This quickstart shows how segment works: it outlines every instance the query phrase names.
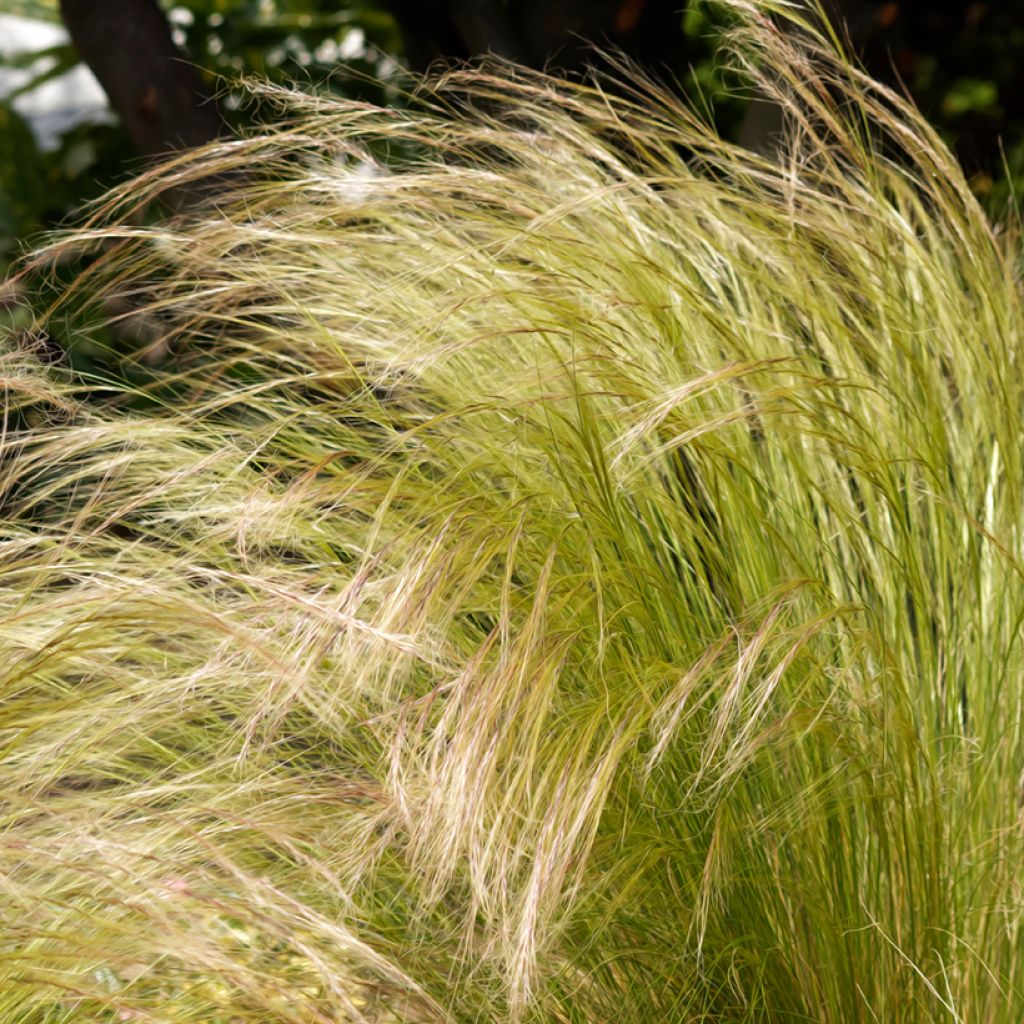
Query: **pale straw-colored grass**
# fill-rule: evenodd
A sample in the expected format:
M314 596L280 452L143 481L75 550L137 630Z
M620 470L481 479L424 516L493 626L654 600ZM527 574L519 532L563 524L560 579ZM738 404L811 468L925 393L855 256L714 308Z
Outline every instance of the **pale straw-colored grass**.
M1024 1017L1023 332L1018 234L988 223L949 152L913 108L834 56L826 39L773 29L760 5L737 2L736 58L786 108L788 145L771 161L722 141L690 110L627 71L633 99L507 67L449 73L401 112L278 91L279 128L184 157L122 189L38 259L93 248L95 262L62 303L80 305L104 290L145 309L171 357L145 400L95 401L86 384L7 343L0 539L0 1021L308 1024L345 1021L753 1022L1018 1024ZM131 212L169 184L225 171L218 200L175 222L144 228Z

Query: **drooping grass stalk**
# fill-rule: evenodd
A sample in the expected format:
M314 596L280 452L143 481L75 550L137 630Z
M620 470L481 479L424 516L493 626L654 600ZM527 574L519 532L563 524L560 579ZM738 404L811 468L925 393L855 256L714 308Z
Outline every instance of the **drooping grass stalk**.
M25 1022L617 1021L1019 1024L1024 1014L1024 698L1021 411L1024 401L1018 234L987 223L949 152L914 109L843 61L816 32L780 34L756 4L737 3L736 58L786 110L787 147L772 161L722 141L691 110L634 75L632 99L510 67L452 73L433 83L412 112L280 92L280 128L184 157L113 195L84 228L52 243L46 257L93 246L98 256L68 304L105 289L144 307L174 359L145 404L90 401L87 386L8 343L0 489L0 738L0 1021ZM167 185L224 171L225 195L187 218L143 229L130 213ZM398 156L387 174L371 160L383 148Z

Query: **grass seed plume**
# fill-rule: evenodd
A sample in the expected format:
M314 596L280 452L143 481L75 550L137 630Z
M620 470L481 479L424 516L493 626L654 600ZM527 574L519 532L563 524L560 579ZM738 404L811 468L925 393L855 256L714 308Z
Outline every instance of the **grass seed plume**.
M1024 1017L1024 488L1021 266L1017 229L987 221L948 150L913 108L850 65L795 7L734 2L733 59L785 112L785 142L771 159L725 142L689 107L624 69L626 93L505 66L452 71L428 83L410 109L388 110L319 95L267 90L280 122L262 134L183 155L114 192L36 260L91 251L88 269L43 321L115 294L156 331L164 362L145 389L111 394L5 340L0 533L0 1021L28 1024L128 1021L209 1024L334 1024L338 1021L1019 1024ZM220 174L223 194L161 225L135 216L160 190Z

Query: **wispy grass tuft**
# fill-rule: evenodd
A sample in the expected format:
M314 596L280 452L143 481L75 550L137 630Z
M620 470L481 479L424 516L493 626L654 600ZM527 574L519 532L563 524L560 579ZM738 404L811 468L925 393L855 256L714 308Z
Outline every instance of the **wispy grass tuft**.
M737 2L736 58L787 113L787 145L774 161L722 141L692 111L629 71L632 99L510 67L451 72L430 84L412 113L278 91L280 128L180 158L110 196L81 230L54 241L39 261L90 247L97 257L65 303L114 292L150 317L169 361L147 395L93 402L85 384L7 344L0 525L0 1021L308 1024L347 1021L754 1022L1019 1024L1024 1017L1024 508L1024 343L1018 231L986 222L952 156L914 109L846 63L815 31L779 33L760 4ZM225 193L188 218L142 228L132 212L166 186L220 172Z

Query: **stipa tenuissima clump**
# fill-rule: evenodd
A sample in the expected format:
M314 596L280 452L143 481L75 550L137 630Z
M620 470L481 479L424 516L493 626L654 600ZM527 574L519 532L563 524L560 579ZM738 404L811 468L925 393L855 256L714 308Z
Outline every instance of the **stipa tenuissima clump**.
M1021 317L1018 236L987 223L949 152L915 111L835 55L813 30L779 32L759 5L736 3L736 57L785 110L788 142L776 159L756 156L719 139L690 109L634 77L632 99L509 67L449 73L403 111L283 93L279 129L184 157L124 188L41 258L94 247L91 270L66 299L114 292L155 326L166 358L149 394L93 400L86 383L7 344L0 522L0 808L0 1020L14 1022L149 1021L204 1024L350 1021L751 1022L1018 1024L1024 1015L1022 736L1024 584ZM170 223L142 228L131 212L163 188L214 176L224 193Z

